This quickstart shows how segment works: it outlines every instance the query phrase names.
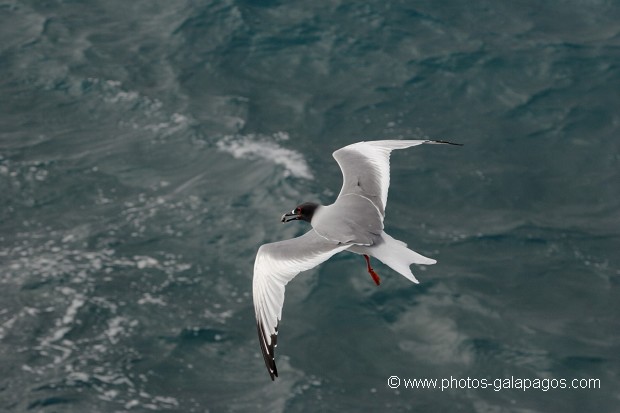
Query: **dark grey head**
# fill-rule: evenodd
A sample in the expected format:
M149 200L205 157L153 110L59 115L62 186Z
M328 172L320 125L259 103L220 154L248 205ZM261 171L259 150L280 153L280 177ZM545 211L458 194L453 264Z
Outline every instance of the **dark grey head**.
M316 210L319 206L319 204L310 202L306 202L297 206L294 210L289 213L284 214L281 220L283 223L295 220L301 220L305 221L310 222Z

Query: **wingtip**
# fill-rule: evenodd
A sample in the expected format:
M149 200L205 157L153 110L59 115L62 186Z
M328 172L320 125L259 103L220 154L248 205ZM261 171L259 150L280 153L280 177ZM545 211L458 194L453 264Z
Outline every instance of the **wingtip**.
M275 381L275 377L278 377L278 373L277 368L275 362L275 349L277 342L277 330L278 326L276 324L276 334L270 335L270 344L267 344L266 340L267 336L264 331L262 323L257 321L257 328L261 350L265 363L268 372L272 381Z
M436 144L447 144L457 146L463 146L465 145L461 143L457 143L443 140L428 140L427 143Z

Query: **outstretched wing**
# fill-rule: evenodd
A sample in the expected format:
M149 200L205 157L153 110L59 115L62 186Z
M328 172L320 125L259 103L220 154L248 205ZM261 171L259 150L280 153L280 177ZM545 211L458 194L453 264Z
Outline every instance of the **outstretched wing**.
M266 366L273 381L277 374L275 362L275 349L277 342L278 324L281 319L285 287L288 282L301 272L308 270L327 260L333 255L351 246L349 245L342 245L319 236L313 229L302 236L293 239L262 245L258 250L254 265L253 288L253 297L256 316L259 341Z
M390 155L392 150L403 149L426 143L460 145L445 141L425 140L383 140L379 141L358 142L342 148L334 152L333 156L341 168L343 176L343 184L339 197L348 194L357 194L366 197L376 206L380 213L384 218L390 179Z

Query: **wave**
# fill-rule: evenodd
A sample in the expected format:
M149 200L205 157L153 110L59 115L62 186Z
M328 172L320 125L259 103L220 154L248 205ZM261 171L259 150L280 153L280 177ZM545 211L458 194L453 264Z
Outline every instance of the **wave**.
M230 153L234 158L241 159L263 159L284 167L284 175L307 179L313 179L313 175L307 163L302 154L294 150L282 147L277 141L289 140L288 134L284 132L279 132L271 136L256 134L239 135L239 134L225 136L216 143L217 147L221 150Z

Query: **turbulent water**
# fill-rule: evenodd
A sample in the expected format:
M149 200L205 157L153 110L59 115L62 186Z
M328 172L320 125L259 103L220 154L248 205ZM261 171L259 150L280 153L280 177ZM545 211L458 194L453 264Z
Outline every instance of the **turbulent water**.
M620 5L613 1L312 1L22 1L0 1L0 412L74 412L320 412L399 411L425 412L615 412L620 402ZM393 153L386 230L418 252L439 260L435 266L411 268L421 283L417 286L378 262L373 263L384 283L376 288L360 256L343 252L288 285L276 357L281 378L272 383L264 366L256 334L251 292L254 255L261 244L302 234L308 227L301 223L280 224L279 217L302 201L332 202L341 187L341 173L330 152L358 140L443 138L466 144L462 147L427 145ZM406 379L448 379L451 389L406 389ZM598 389L549 388L572 379L594 379ZM516 388L515 379L538 381L540 388ZM399 376L401 387L390 388L388 377ZM481 379L503 384L482 389Z

